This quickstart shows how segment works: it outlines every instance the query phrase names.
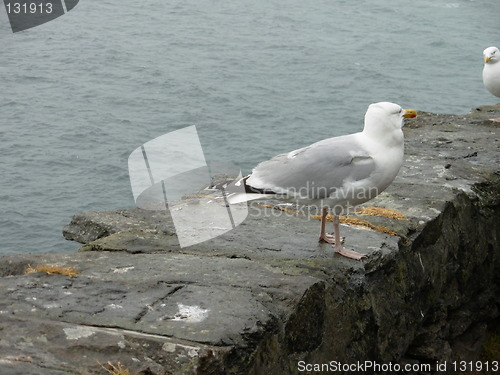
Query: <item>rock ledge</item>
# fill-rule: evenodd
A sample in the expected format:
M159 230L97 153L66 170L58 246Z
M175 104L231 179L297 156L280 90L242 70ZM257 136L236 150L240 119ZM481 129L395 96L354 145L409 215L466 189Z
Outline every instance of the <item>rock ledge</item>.
M406 161L396 181L369 205L394 209L406 215L406 221L379 216L358 216L376 225L382 225L399 234L394 236L354 226L342 227L347 246L368 255L361 263L332 255L331 247L316 242L319 221L255 204L250 207L251 215L236 229L212 240L186 248L180 248L168 213L134 209L76 214L63 232L66 238L84 243L77 254L15 255L2 257L0 264L0 372L4 374L103 374L100 363L120 363L135 374L300 374L299 363L320 364L336 361L346 364L368 360L380 363L429 364L457 359L476 360L490 323L499 316L499 168L500 163L498 125L486 119L500 116L500 106L484 106L465 116L423 113L406 123ZM25 275L25 268L44 264L76 268L80 274L75 277L37 273Z

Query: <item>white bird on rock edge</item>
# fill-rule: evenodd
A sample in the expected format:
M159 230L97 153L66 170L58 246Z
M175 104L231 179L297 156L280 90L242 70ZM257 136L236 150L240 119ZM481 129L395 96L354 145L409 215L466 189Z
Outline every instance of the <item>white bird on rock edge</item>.
M404 152L403 118L412 118L417 116L416 110L403 110L399 105L388 102L378 102L370 105L366 113L363 132L326 139L303 148L279 155L267 161L262 162L253 169L252 174L232 183L239 187L244 183L246 193L231 193L230 185L226 187L228 201L233 204L256 199L268 199L273 198L290 201L295 201L305 204L315 202L321 202L321 225L319 241L332 244L336 252L346 257L358 260L365 256L342 246L339 228L339 215L347 207L352 207L372 199L390 185L398 173L403 162ZM326 219L329 209L334 217L333 222L334 236L327 234L325 230Z
M488 91L497 97L500 97L500 50L496 47L488 47L483 51L484 61L484 65L482 77L483 77L483 82ZM500 118L496 118L494 119L490 119L491 121L500 122Z

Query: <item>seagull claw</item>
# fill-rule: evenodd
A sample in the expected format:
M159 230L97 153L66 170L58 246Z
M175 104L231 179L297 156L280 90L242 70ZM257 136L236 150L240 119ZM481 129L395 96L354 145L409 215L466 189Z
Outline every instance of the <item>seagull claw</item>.
M319 241L321 243L328 243L334 245L335 245L335 237L334 235L326 234L322 237L323 236L320 236ZM345 237L341 237L341 244L343 244L345 240Z
M342 247L338 248L334 247L335 248L335 252L341 255L351 259L360 260L366 257L366 255L364 255L353 250L344 248Z

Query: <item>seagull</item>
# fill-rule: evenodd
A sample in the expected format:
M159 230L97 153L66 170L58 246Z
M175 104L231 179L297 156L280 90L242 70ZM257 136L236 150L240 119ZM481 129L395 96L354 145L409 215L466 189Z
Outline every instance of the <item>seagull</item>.
M334 252L349 258L359 260L365 256L353 250L344 248L341 242L339 223L339 215L348 209L372 199L388 187L397 175L403 162L404 152L404 136L402 131L403 119L417 117L416 111L403 109L399 105L388 102L370 104L365 116L364 128L362 132L325 139L300 149L278 155L257 165L250 174L232 183L239 188L241 192L232 192L228 184L227 199L230 204L259 199L277 199L305 204L319 203L318 212L322 212L319 241L332 244ZM334 235L327 234L325 229L327 216L330 211L333 215L333 223ZM240 187L244 183L245 193Z
M483 52L484 59L483 78L483 82L488 91L497 97L500 97L500 50L496 47L487 47ZM500 117L495 119L490 119L491 121L500 122Z

